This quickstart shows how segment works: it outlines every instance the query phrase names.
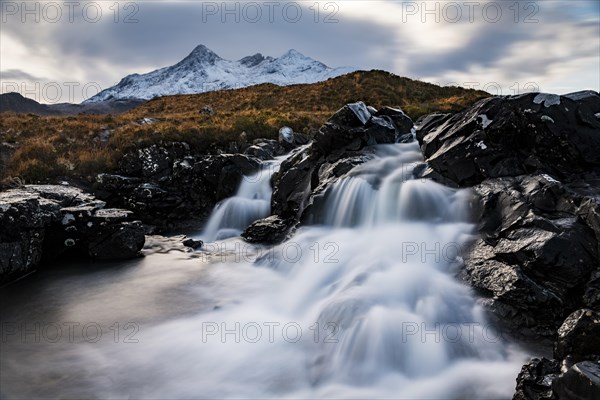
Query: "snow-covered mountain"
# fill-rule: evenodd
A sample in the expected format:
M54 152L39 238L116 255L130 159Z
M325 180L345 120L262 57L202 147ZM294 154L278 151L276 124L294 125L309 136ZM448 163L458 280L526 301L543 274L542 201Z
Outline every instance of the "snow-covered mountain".
M134 74L126 76L116 85L102 91L84 102L89 103L109 100L134 98L141 99L149 99L159 96L181 94L190 94L223 89L239 88L264 83L273 83L279 85L286 85L304 83L314 83L355 71L356 68L345 67L339 68L331 68L294 50L290 50L279 58L267 57L257 54L233 61L223 59L203 45L199 45L185 58L175 65L159 69L146 74Z

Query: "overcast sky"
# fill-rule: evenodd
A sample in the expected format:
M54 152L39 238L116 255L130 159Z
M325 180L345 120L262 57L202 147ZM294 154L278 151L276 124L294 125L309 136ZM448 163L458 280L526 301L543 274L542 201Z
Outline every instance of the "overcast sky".
M0 65L2 92L17 91L40 102L80 101L117 82L128 73L143 73L179 62L198 44L204 44L223 58L236 59L259 52L265 55L278 56L293 48L332 67L351 66L363 69L384 69L399 75L445 85L475 86L499 94L513 94L535 89L548 92L563 93L585 89L599 90L600 84L600 4L599 0L509 1L315 1L278 2L269 0L252 2L219 1L215 2L158 0L150 1L0 1Z

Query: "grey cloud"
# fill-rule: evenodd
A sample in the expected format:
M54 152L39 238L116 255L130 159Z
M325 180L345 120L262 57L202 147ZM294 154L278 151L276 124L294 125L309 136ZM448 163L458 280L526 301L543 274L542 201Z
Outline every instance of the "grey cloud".
M509 2L496 2L502 5L504 15L511 17L502 19L496 23L483 22L478 25L477 31L461 49L438 54L423 53L414 55L409 66L409 73L416 76L437 76L457 72L465 72L474 67L481 69L492 68L500 64L510 65L512 70L502 72L505 76L511 78L528 77L547 74L558 64L590 55L579 41L594 40L584 34L591 28L595 31L592 37L600 38L600 31L597 12L594 21L594 13L582 13L582 7L577 7L577 2L553 2L552 6L538 2L538 12L532 17L539 21L535 23L524 23L522 20L526 14L522 13L518 23L513 18L514 13L509 7L515 3ZM564 38L567 31L581 32L578 42L568 43L569 53L556 54L551 51L554 46L566 43ZM541 55L519 51L534 42L539 48ZM446 29L454 29L454 24L447 24ZM519 55L514 55L515 50Z
M568 54L547 54L542 57L532 57L528 54L512 55L515 50L533 43L543 49L553 45L552 41L561 40L561 31L570 30L577 31L595 26L597 33L599 12L584 2L561 1L539 2L538 24L515 23L511 18L504 18L497 24L476 22L476 32L461 49L439 53L423 48L409 54L403 45L411 41L409 25L400 36L390 25L350 17L341 13L337 16L339 24L313 23L312 11L307 8L313 3L303 3L303 17L299 23L288 23L278 14L273 24L264 16L259 23L240 22L235 24L230 17L227 23L222 23L216 16L203 19L202 8L198 2L147 2L136 2L139 8L135 16L137 23L123 23L125 13L122 9L119 23L114 22L110 14L97 23L85 22L79 14L74 23L42 24L25 24L12 20L2 24L2 34L7 33L33 52L45 55L48 62L67 67L74 65L86 70L86 80L110 85L130 71L142 73L175 63L183 58L198 44L204 44L224 58L235 59L258 52L276 57L292 48L332 66L353 66L364 69L378 68L413 77L450 75L453 71L464 72L474 67L493 70L501 64L511 66L506 75L549 74L557 64L586 55L577 42L573 44ZM470 22L462 20L457 24L446 24L444 28L450 30ZM407 69L400 71L395 69L398 60L403 60ZM507 9L514 2L500 2L506 13L513 12ZM110 66L112 75L106 78L106 66ZM546 37L539 34L543 27Z
M76 22L57 25L52 29L52 41L27 24L6 24L5 28L11 30L27 47L34 49L52 45L52 52L74 63L84 64L93 73L95 62L108 61L116 68L136 67L151 69L173 64L183 58L198 44L204 44L224 58L237 59L257 52L278 57L290 48L294 48L333 67L347 65L362 68L379 68L390 69L393 65L392 57L376 59L362 57L377 48L390 55L395 49L395 41L386 28L372 22L340 19L340 24L313 23L311 11L304 7L302 20L297 23L286 22L279 14L271 24L266 16L258 23L241 22L233 24L231 16L226 24L215 17L203 18L201 5L190 3L167 3L141 2L136 16L138 23L114 23L109 17L98 23L88 23L79 18ZM100 77L89 76L92 80Z
M0 71L0 80L4 81L9 80L27 81L36 82L47 81L47 78L39 77L33 75L21 70L17 69L9 69L4 71Z

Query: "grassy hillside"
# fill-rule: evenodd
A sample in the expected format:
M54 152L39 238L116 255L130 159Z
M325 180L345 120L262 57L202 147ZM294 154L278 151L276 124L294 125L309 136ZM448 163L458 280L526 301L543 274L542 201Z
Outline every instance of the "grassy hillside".
M286 125L297 131L313 134L323 122L344 104L361 100L377 108L385 105L399 106L413 118L435 111L452 112L460 110L489 95L485 92L453 87L442 87L401 77L382 71L354 72L322 83L282 87L266 84L241 89L157 98L118 116L39 116L32 114L2 113L0 119L0 142L18 143L19 147L12 155L0 157L0 178L19 177L28 182L42 181L61 176L70 176L90 179L95 173L112 170L123 153L135 148L163 141L180 140L187 141L196 152L214 152L233 141L240 141L240 134L244 131L247 142L259 137L276 138L279 127ZM200 110L208 105L215 111L211 115ZM142 118L154 118L154 123L144 124ZM2 158L8 159L2 167Z

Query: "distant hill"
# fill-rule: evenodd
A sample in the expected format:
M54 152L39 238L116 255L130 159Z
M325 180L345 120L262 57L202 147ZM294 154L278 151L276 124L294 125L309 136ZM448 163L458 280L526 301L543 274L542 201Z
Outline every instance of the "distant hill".
M79 104L63 103L46 105L25 97L19 93L11 92L12 93L0 94L0 113L8 112L21 113L30 113L38 115L66 115L89 114L119 114L143 103L144 100L135 99L106 101L88 104Z
M265 84L234 90L225 90L189 95L166 96L154 99L130 111L129 115L139 117L151 116L156 117L167 117L196 115L202 106L209 105L216 110L234 112L245 111L302 112L331 114L347 103L361 100L374 107L391 106L399 106L413 118L435 111L454 112L471 105L477 100L490 96L488 92L458 87L444 87L395 75L385 71L374 70L370 71L358 71L317 83L282 86Z
M53 114L52 110L47 105L41 104L34 100L27 98L16 92L10 92L12 93L0 94L0 112L31 113L41 115L49 115Z

